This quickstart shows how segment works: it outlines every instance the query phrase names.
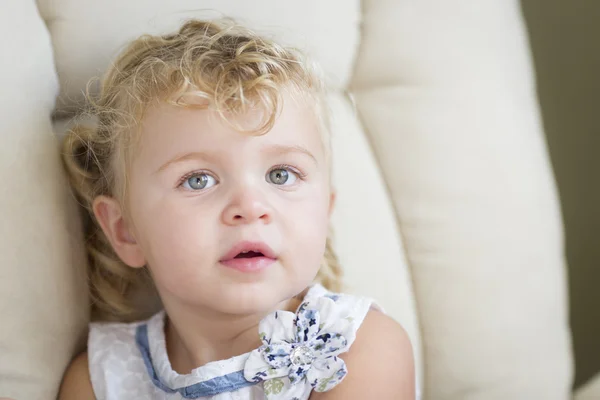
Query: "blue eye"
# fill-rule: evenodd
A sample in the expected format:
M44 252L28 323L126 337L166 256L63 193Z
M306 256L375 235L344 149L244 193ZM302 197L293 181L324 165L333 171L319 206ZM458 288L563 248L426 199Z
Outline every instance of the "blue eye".
M298 175L293 171L287 168L276 168L268 172L266 178L267 182L277 185L281 186L285 186L294 184L298 178Z
M182 184L183 187L189 190L197 191L209 188L213 186L217 183L216 179L212 176L206 173L196 173L186 178Z

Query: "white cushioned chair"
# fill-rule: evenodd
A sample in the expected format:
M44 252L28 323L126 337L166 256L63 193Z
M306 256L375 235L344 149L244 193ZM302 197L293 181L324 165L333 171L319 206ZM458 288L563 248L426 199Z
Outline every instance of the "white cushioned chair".
M54 398L69 360L84 347L88 315L84 256L77 204L69 192L60 161L57 137L81 105L86 81L102 72L124 43L141 34L173 31L184 19L231 16L261 32L308 51L322 65L333 92L331 98L334 126L334 177L339 199L334 217L335 239L350 290L375 297L408 331L415 347L419 384L426 399L446 400L567 399L571 397L572 361L567 313L562 229L557 196L540 122L528 43L517 0L341 0L289 2L276 1L156 0L3 0L0 4L0 123L3 141L0 156L0 396L31 400Z

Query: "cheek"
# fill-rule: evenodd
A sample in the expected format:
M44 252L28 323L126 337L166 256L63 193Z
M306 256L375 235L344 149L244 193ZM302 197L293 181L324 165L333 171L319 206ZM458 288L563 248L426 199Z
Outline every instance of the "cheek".
M324 252L329 224L329 193L320 192L310 200L308 199L300 204L296 204L292 207L287 221L288 225L289 242L293 247L295 255L303 264L302 268L306 268L307 265L314 265L315 269L319 266Z
M189 208L166 203L152 207L148 207L146 215L151 216L143 219L143 223L138 224L141 235L141 245L155 279L170 287L168 282L179 283L191 280L203 271L201 267L214 257L215 243L210 239L214 237L214 228L211 220L204 217L202 212L192 212Z

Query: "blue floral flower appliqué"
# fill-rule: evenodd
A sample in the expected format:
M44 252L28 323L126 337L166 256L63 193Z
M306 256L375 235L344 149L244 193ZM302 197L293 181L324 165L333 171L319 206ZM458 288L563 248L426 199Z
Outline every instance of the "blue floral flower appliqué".
M261 324L261 338L263 345L253 352L247 362L245 370L245 378L255 382L278 377L287 376L292 385L305 381L309 383L315 391L322 392L330 389L339 383L348 374L344 361L337 356L347 349L347 340L341 333L322 331L320 308L330 309L334 302L328 298L321 298L314 308L308 301L300 306L296 315L288 312L277 312L267 317Z

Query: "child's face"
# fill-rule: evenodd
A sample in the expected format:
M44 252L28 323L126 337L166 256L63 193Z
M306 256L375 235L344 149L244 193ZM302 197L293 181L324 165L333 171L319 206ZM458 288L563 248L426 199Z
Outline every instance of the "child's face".
M221 119L214 111L185 109L165 105L151 109L144 119L139 150L132 161L129 187L130 231L140 254L145 258L165 305L203 306L226 313L243 313L264 311L302 291L315 277L323 255L332 199L326 153L314 110L302 102L286 96L282 112L271 131L261 137L238 132ZM267 257L235 258L238 250L254 250ZM237 121L256 123L249 115Z

